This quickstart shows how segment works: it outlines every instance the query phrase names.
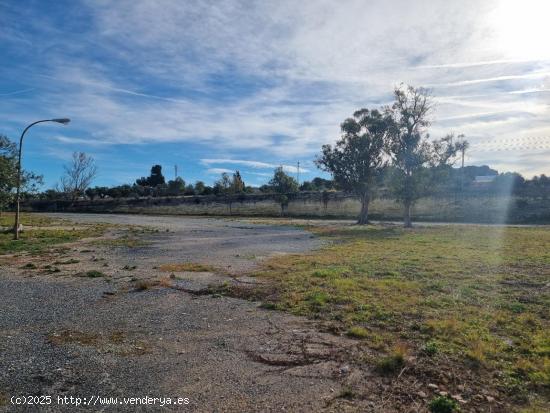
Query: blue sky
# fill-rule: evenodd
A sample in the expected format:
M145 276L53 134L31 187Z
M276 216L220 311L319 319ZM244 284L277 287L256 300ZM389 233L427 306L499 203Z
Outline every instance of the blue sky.
M210 184L221 172L239 169L248 184L259 185L265 182L275 166L283 165L293 174L298 160L305 179L321 174L312 163L322 144L338 139L340 123L356 109L390 103L392 88L402 82L429 88L436 101L431 134L436 139L449 132L464 133L472 145L466 160L469 165L487 163L500 170L516 170L528 176L550 172L550 32L550 3L535 0L455 1L238 1L100 0L64 1L0 0L0 132L15 140L25 125L40 118L71 117L70 125L45 124L34 127L25 140L24 167L45 175L47 188L55 185L73 151L84 151L94 156L99 168L96 185L130 183L149 172L150 165L160 163L171 178L175 164L186 181L203 180Z

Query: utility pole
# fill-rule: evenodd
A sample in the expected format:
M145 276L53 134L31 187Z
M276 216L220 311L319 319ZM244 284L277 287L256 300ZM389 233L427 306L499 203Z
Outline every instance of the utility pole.
M178 169L177 165L174 165L175 175L175 180L177 179L178 175Z
M297 165L297 180L299 186L300 184L300 163L298 160Z

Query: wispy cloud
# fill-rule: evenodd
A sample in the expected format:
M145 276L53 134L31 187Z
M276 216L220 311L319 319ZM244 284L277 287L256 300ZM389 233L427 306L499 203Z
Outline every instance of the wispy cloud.
M311 160L323 144L333 142L339 135L339 124L359 107L374 107L391 101L391 89L402 82L431 88L436 101L432 136L439 136L449 131L464 132L473 143L481 140L550 135L550 109L548 98L550 71L549 52L510 47L515 42L503 41L504 16L512 16L509 3L498 0L392 1L297 2L290 0L274 2L245 2L230 0L224 2L124 0L115 2L84 0L29 8L12 1L3 11L2 50L11 62L0 69L0 120L6 132L17 136L21 125L37 116L69 116L74 120L57 140L57 145L80 146L106 149L98 155L98 163L107 158L108 148L114 145L155 145L157 159L173 157L166 148L176 143L193 148L195 159L189 160L197 174L206 167L229 170L232 165L253 170L272 169L282 163L287 172L298 172L294 162ZM486 162L488 153L472 152L470 162ZM534 31L514 27L522 41ZM528 13L536 13L536 3L529 3ZM313 167L299 169L304 173L317 173ZM546 30L540 19L534 19L538 29ZM548 166L536 159L541 173ZM525 45L540 45L543 41L535 39ZM23 20L29 23L23 27L15 23ZM510 167L518 168L518 162L509 162ZM533 165L525 165L525 170L533 171ZM518 22L526 21L525 16L518 16Z
M207 173L212 174L222 174L224 173L231 174L235 172L234 170L222 168L209 168L208 170L207 168Z
M36 89L34 88L28 88L26 89L20 90L4 93L0 93L0 96L9 96L21 94L30 92Z
M264 162L247 160L225 159L201 159L201 163L206 165L217 164L229 164L242 165L248 167L260 169L273 169L278 167L282 167L285 172L298 173L298 166L296 165L277 164ZM300 166L300 172L306 173L310 170Z

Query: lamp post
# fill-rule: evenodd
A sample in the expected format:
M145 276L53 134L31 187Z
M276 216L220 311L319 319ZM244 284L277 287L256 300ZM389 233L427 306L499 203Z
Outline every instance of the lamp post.
M71 119L65 118L59 118L53 119L40 120L32 123L25 128L21 135L20 140L18 153L17 176L16 203L16 209L14 229L14 240L19 240L19 230L20 208L20 197L21 175L21 168L22 146L24 136L27 131L33 126L39 123L50 122L54 122L59 123L65 125L69 123Z

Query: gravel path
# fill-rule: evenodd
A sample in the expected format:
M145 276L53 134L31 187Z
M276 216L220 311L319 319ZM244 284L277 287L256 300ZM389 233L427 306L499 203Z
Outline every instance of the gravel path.
M353 341L318 332L307 320L258 308L257 303L225 297L199 296L168 288L154 288L138 291L124 287L129 279L146 278L157 273L155 267L160 263L193 261L212 265L234 275L253 269L261 258L274 254L300 252L319 247L321 243L309 233L288 227L250 224L226 219L82 214L76 215L60 214L56 217L82 222L106 222L154 227L161 232L140 235L149 243L141 248L98 248L90 250L78 245L63 253L63 259L74 258L78 263L65 266L59 275L44 275L36 270L21 270L21 264L30 260L41 266L57 257L16 257L11 265L0 267L0 411L198 411L202 412L283 411L339 411L341 406L337 395L349 368L333 354L353 346ZM122 397L145 397L189 398L189 405L157 407L123 405ZM93 397L120 397L116 406L59 406L57 396L86 398L88 404ZM52 405L40 407L9 405L11 396L52 395ZM100 263L109 276L100 278L74 277L74 273L92 268ZM122 269L128 262L136 266L134 270ZM207 278L221 275L203 274Z

